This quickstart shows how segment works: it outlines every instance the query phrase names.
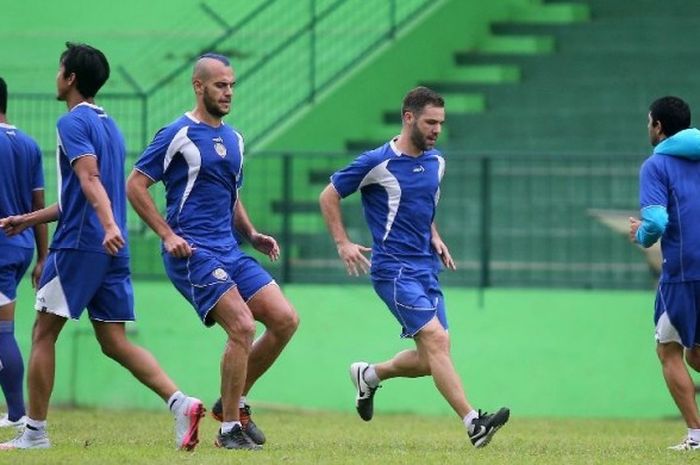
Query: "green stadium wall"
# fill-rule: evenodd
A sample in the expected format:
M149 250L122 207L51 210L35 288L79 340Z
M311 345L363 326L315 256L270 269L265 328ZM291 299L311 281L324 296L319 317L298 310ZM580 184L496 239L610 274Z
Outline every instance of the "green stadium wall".
M609 417L648 418L673 416L677 413L664 384L656 357L653 333L653 292L603 292L543 290L487 290L483 306L479 307L477 291L453 287L445 289L454 361L475 407L489 409L507 404L518 417ZM248 396L254 406L344 411L354 411L354 392L348 376L349 363L357 360L380 361L414 344L399 338L399 327L363 279L351 286L286 286L285 292L301 314L301 328L281 357ZM135 342L148 348L185 392L201 397L209 406L218 395L220 358L226 339L219 328L206 329L169 283L138 281L135 286L138 322L128 326ZM114 362L101 355L86 317L79 322L68 322L57 346L57 375L52 405L76 405L103 408L163 408L162 402ZM377 395L377 413L404 412L450 415L450 408L437 392L430 378L409 380L399 379L387 381ZM34 318L31 290L26 280L20 289L16 331L26 361L29 357L30 329Z
M373 57L349 72L346 80L341 80L322 94L310 112L299 111L292 120L261 142L258 148L268 150L323 150L345 152L345 140L366 137L374 133L383 123L380 119L384 110L393 109L399 114L402 99L407 91L422 82L436 80L448 77L455 67L454 50L466 50L476 47L479 42L488 35L490 22L511 19L528 7L537 6L542 2L535 0L504 0L499 2L459 1L450 0L437 3L428 17L412 28L408 28L392 43L376 50ZM446 104L449 118L449 100ZM387 139L393 135L389 133Z

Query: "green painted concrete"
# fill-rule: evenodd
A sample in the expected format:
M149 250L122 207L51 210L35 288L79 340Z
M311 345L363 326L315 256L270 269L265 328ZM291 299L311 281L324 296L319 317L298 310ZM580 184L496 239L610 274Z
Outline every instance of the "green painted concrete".
M483 409L509 405L514 415L532 417L663 417L675 415L675 409L663 382L654 350L652 314L653 292L597 292L549 290L488 290L481 309L476 289L446 288L453 358L473 404ZM355 360L379 361L413 345L411 341L400 339L398 326L364 279L347 279L357 285L335 286L289 286L284 290L301 315L299 332L276 364L249 394L253 403L345 411L353 411L353 392L346 368ZM135 289L139 322L130 326L135 341L151 350L184 391L210 402L218 395L219 360L225 341L222 330L203 328L188 305L167 282L137 282ZM78 323L69 323L59 341L55 405L75 400L81 405L148 408L160 408L161 402L114 362L102 356L85 318ZM429 379L389 380L377 394L376 412L420 412L445 415L451 411ZM30 329L34 316L30 289L25 281L20 291L16 330L26 359L28 355ZM72 384L69 376L76 370L76 382ZM72 358L74 349L78 355L76 367Z

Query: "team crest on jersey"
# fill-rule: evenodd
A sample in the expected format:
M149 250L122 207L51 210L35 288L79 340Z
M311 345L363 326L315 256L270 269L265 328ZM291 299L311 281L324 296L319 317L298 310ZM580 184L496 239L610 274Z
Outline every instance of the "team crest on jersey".
M216 279L220 281L224 281L228 279L228 274L225 270L221 268L216 268L212 273L212 274Z
M227 155L227 150L224 144L223 145L223 141L224 140L219 137L213 139L214 145L215 150L218 155L223 158Z

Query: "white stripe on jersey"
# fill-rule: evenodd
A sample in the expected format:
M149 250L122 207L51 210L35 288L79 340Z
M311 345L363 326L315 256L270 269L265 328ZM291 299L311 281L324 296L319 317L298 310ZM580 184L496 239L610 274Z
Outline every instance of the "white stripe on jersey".
M440 184L444 175L445 169L445 162L444 158L438 155L437 154L438 164L439 162L438 174L439 178L438 187L435 198L435 206L437 206L441 195Z
M188 180L180 202L179 211L181 211L191 191L199 173L201 166L201 154L199 150L193 142L187 137L188 126L185 126L178 131L169 145L164 158L164 172L166 171L176 154L180 153L188 166Z
M57 182L57 188L58 194L57 198L59 200L57 201L59 212L62 211L61 190L62 192L62 178L60 164L60 155L61 151L62 143L58 129L56 128L57 139L56 158Z
M370 184L378 184L386 190L388 197L388 211L385 229L385 233L382 240L386 240L389 234L399 208L401 197L401 189L398 181L394 175L386 168L390 160L387 160L373 168L367 173L359 185L358 189Z

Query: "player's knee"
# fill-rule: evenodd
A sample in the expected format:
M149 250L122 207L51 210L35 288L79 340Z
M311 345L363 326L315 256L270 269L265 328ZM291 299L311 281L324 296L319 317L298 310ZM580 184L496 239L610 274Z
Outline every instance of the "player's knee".
M421 341L429 347L432 352L449 353L450 343L448 332L441 328L434 328L430 330L423 330L419 333Z
M299 325L299 315L291 305L287 305L283 308L279 309L275 312L275 318L267 323L266 328L278 338L284 340L289 340L296 331Z
M659 343L656 350L658 358L662 365L665 365L676 362L680 360L682 363L683 357L683 349L679 344L675 343Z
M289 338L295 333L299 325L300 321L299 316L295 309L290 305L284 313L283 318L280 325L280 331L284 337Z
M694 349L686 351L685 357L686 361L691 368L697 372L700 372L700 349Z
M234 324L227 328L227 332L229 341L241 346L249 348L252 344L255 333L255 322L250 315L237 315Z

